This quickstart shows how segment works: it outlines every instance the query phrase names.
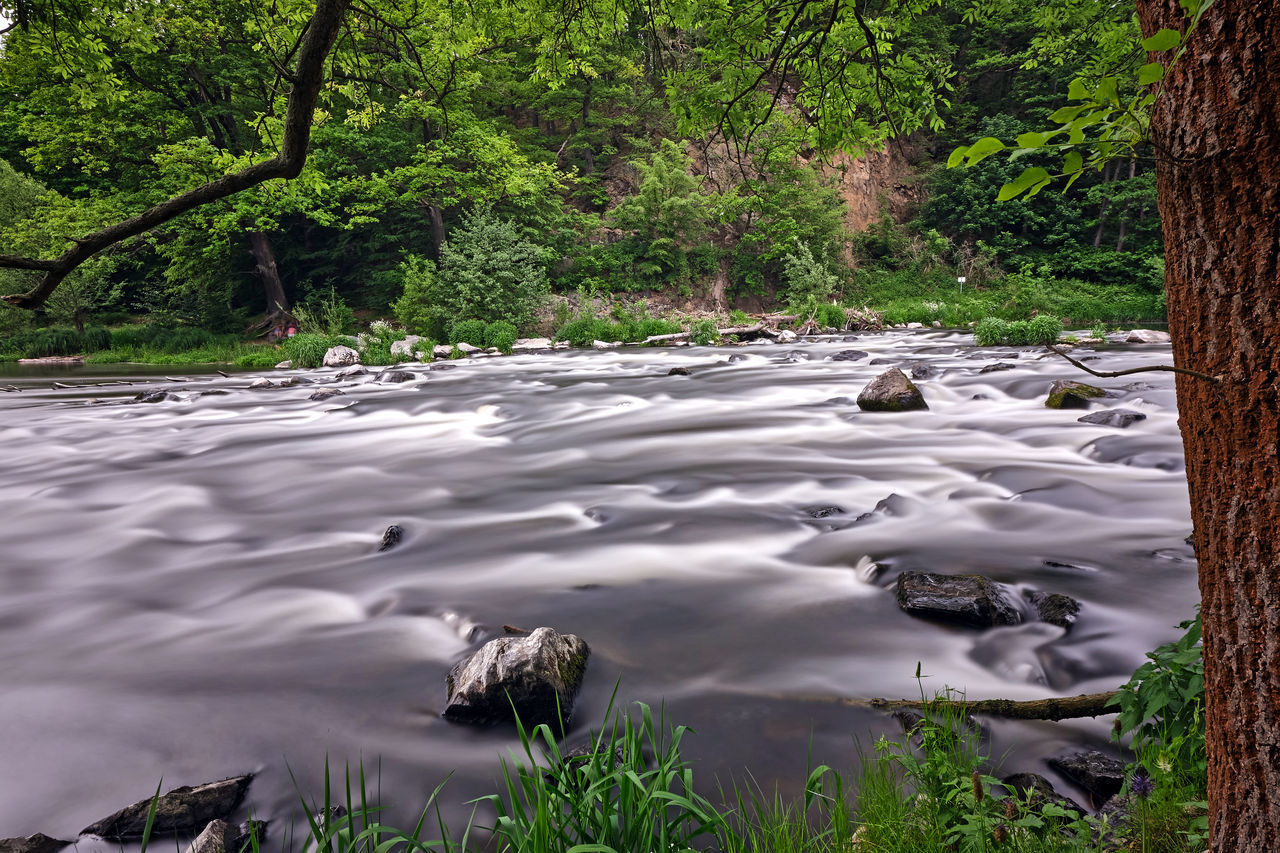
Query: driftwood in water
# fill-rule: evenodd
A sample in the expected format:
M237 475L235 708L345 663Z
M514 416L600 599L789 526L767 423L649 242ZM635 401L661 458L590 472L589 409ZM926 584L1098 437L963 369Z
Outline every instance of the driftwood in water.
M747 326L736 326L717 329L718 334L722 336L735 335L742 337L749 337L768 332L765 322L761 322ZM674 333L650 336L644 340L645 344L676 342L689 339L691 333L686 331Z
M925 707L936 708L945 707L963 711L967 714L981 714L1011 719L1055 721L1095 716L1119 712L1115 706L1108 707L1106 703L1121 692L1116 690L1090 694L1083 694L1072 697L1053 697L1045 699L1018 701L1005 699L965 700L938 699L928 700L898 700L874 699L867 701L845 700L849 704L881 710L917 709Z

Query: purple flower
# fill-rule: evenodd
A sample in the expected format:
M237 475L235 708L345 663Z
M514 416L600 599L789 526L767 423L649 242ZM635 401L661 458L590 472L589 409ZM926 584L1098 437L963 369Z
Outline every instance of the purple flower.
M1144 799L1153 793L1154 789L1154 782L1144 770L1138 770L1132 776L1130 782L1130 791L1140 799Z

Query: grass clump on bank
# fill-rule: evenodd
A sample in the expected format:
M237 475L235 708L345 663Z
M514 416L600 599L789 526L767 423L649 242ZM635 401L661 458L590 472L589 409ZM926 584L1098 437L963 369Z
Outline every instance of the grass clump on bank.
M1042 315L1026 320L1008 321L994 317L987 317L979 321L974 331L975 343L981 346L1032 346L1053 344L1063 331L1061 322L1055 317Z

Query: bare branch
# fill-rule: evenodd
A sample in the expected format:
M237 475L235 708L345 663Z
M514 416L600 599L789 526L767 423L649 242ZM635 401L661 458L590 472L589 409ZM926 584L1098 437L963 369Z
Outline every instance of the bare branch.
M44 303L69 274L95 254L112 245L144 233L190 210L230 196L270 180L295 178L301 173L307 155L314 110L323 83L326 58L332 48L351 0L317 0L317 6L302 38L285 120L285 129L281 152L274 158L258 163L160 203L133 217L106 227L74 241L74 245L53 261L0 255L0 268L42 270L46 273L36 287L25 293L0 297L11 304L23 308L35 308Z
M1102 378L1112 378L1146 372L1174 372L1214 382L1221 382L1224 377L1211 375L1187 368L1170 365L1157 365L1132 368L1119 371L1098 371L1091 368L1077 360L1072 358L1064 352L1051 344L1046 344L1048 349L1064 358L1078 368L1092 375Z

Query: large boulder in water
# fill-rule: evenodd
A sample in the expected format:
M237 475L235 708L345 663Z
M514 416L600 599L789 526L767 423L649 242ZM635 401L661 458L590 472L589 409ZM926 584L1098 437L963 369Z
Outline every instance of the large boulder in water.
M1013 625L1022 622L1021 613L1008 601L997 584L984 576L976 575L950 575L913 571L900 574L897 581L897 601L900 608L907 613L965 626L983 628L1001 625Z
M193 787L187 786L176 788L160 797L157 803L152 833L154 837L183 833L192 833L205 827L212 820L226 820L240 803L252 779L251 774ZM149 797L85 828L81 835L93 834L107 840L120 842L142 839L152 801Z
M323 367L344 367L360 363L360 357L358 351L350 347L344 346L335 346L326 351L323 361Z
M1046 407L1057 409L1072 408L1088 408L1092 399L1103 397L1106 392L1098 387L1070 380L1057 380L1051 385L1050 390L1045 402Z
M894 367L877 377L862 390L857 399L858 406L865 411L903 411L928 409L928 406L916 385L899 369Z
M526 636L506 636L489 641L476 654L452 667L447 679L448 702L442 715L452 721L476 724L510 721L517 715L526 727L545 723L557 727L567 723L583 679L590 650L585 641L573 634L562 634L548 627L540 627Z
M424 339L420 336L416 335L407 335L404 339L392 342L390 346L390 354L394 357L402 356L404 357L421 359L423 355L420 345Z
M1143 329L1133 329L1125 338L1125 342L1130 343L1168 343L1172 340L1170 334L1167 332Z

